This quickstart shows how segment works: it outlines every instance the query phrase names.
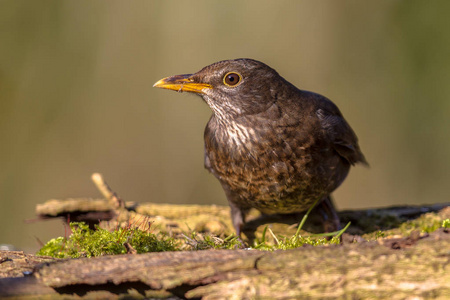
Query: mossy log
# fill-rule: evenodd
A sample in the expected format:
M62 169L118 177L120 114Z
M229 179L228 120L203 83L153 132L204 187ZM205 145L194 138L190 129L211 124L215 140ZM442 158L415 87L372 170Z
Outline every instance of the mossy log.
M266 252L254 250L218 250L152 253L137 255L123 255L63 260L38 265L32 275L19 278L0 279L0 298L5 299L66 299L117 298L169 297L213 299L296 299L300 298L319 299L365 299L370 298L409 299L426 299L431 298L450 299L450 233L442 228L428 235L399 239L347 244L325 247L304 247L287 251Z
M50 200L42 204L37 205L36 212L39 219L60 218L66 221L82 221L91 225L98 224L104 228L112 228L131 225L138 227L148 227L149 221L152 227L170 234L175 237L181 237L181 233L188 235L192 232L209 233L216 236L224 237L234 233L228 206L208 205L184 205L125 202L123 209L114 209L108 200L104 199L73 198L65 200ZM347 233L355 235L360 235L379 230L386 230L396 228L405 221L414 219L426 213L436 212L450 205L450 203L422 206L402 206L372 209L342 211L338 213L342 224L351 223ZM269 225L273 232L289 236L295 234L297 226L302 216L297 214L289 215L262 215L255 210L250 213L248 222L244 228L244 235L250 238L261 238L265 226ZM313 211L304 227L306 231L316 233L323 232L320 221L320 216Z
M220 236L227 236L234 233L228 206L204 205L180 205L126 202L122 199L112 190L99 173L94 173L91 178L104 197L103 199L75 198L63 200L51 200L36 206L36 213L39 219L60 218L71 222L84 221L92 227L97 224L104 228L114 228L118 226L132 226L148 228L149 221L153 227L170 234L176 237L183 233L200 232ZM355 210L338 212L339 218L343 224L350 222L352 226L348 228L347 233L360 235L378 230L385 230L397 227L404 222L416 218L425 213L438 211L450 205L449 203L424 206L404 206L375 209ZM244 235L251 241L255 238L260 238L265 226L270 223L271 231L289 236L295 234L297 226L302 216L298 214L288 215L262 215L254 209L249 215L246 225L243 230ZM304 229L309 232L322 232L320 218L313 210Z
M347 211L339 213L342 222L353 221L348 233L342 239L342 244L317 247L308 246L286 251L228 250L184 251L122 255L60 260L8 251L0 252L0 278L0 299L140 299L144 298L199 299L363 299L371 298L408 299L450 299L450 233L448 229L432 227L432 234L424 233L420 224L424 220L437 224L450 217L449 203L418 207L395 207L371 210ZM38 218L62 218L94 224L101 218L100 227L131 225L147 227L150 221L153 227L177 237L192 230L219 235L227 235L233 232L230 220L228 207L213 206L153 204L138 204L122 201L103 181L99 185L106 199L94 200L84 199L52 200L37 207ZM264 227L268 224L276 234L292 235L295 231L300 216L259 216L254 212L246 229L246 235L260 237ZM369 241L357 235L387 229ZM410 226L405 229L402 223L415 218L419 227ZM313 217L306 223L315 224Z

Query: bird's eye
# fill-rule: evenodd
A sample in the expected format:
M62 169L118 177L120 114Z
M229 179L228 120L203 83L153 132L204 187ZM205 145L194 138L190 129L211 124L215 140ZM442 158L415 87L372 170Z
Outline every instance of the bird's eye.
M230 72L225 75L223 80L225 85L232 87L233 87L237 85L242 81L242 76L239 74L234 72Z

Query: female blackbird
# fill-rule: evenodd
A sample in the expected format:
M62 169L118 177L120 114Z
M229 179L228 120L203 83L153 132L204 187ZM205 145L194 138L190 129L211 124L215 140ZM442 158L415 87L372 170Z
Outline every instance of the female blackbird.
M339 221L329 195L341 184L348 174L350 166L359 163L368 164L358 145L357 137L335 104L325 97L318 94L298 89L282 77L273 69L261 62L250 59L237 59L218 62L208 66L194 74L178 75L162 79L153 86L183 92L191 92L200 95L213 111L204 133L205 145L205 166L220 182L225 192L231 208L232 222L239 237L245 221L245 215L253 207L264 213L292 213L306 211L316 200L320 200L319 207L323 213L325 231L333 231L338 229Z

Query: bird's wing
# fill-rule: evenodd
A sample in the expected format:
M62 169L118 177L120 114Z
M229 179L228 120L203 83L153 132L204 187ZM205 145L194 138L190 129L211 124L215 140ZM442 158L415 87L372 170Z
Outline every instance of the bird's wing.
M368 164L358 145L358 140L356 135L352 129L346 121L337 107L337 106L327 99L316 112L321 122L321 125L332 142L333 143L333 147L338 154L352 165L357 163Z

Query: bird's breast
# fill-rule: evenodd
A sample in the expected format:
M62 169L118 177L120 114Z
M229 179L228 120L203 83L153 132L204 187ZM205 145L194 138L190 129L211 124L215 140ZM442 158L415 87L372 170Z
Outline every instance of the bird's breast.
M252 188L257 189L261 192L264 190L274 190L275 186L286 188L295 173L295 168L302 168L301 164L305 164L310 160L310 156L297 157L288 144L285 143L284 139L276 134L267 134L268 131L274 133L273 129L252 127L236 123L231 123L227 126L220 128L214 128L205 135L205 148L206 154L209 160L209 168L219 180L234 189L243 189L249 192Z
M308 135L301 134L301 128L295 126L284 128L267 125L263 126L253 126L240 123L232 123L222 127L212 123L207 126L205 133L205 150L208 161L207 168L226 186L240 195L250 207L273 208L279 203L289 203L280 208L276 208L280 211L293 209L302 210L304 205L325 194L335 189L346 175L348 168L337 155L332 154L332 148L322 145L320 141Z
M226 144L234 146L230 150L240 150L240 148L246 148L247 152L252 150L252 146L257 140L255 129L235 122L231 122L222 132L220 138L225 141Z

